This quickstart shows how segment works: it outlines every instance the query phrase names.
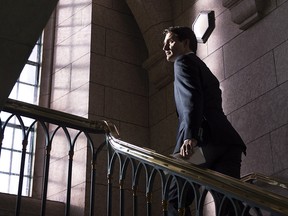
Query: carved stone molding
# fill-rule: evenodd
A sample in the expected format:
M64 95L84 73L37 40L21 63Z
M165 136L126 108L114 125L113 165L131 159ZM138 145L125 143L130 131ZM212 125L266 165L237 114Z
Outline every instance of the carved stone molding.
M248 28L260 19L264 8L265 1L261 0L222 0L222 5L230 10L231 14L231 18L234 23L238 24L240 29L244 30Z

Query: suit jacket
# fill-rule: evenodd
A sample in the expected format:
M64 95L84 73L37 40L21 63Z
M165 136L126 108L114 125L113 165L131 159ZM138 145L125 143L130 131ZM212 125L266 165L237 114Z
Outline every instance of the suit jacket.
M179 120L177 142L174 153L179 152L181 146L184 140L193 138L198 140L201 146L209 143L215 145L231 145L240 147L245 152L246 147L240 136L232 126L225 115L222 108L222 102L221 91L219 87L219 82L202 60L197 57L194 53L180 56L174 61L174 92L175 102ZM203 123L205 123L205 127L203 127ZM204 132L201 128L204 128ZM203 137L201 138L203 132Z

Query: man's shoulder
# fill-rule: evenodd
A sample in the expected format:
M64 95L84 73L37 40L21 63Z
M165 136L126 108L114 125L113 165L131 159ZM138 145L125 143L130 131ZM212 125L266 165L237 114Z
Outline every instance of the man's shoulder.
M200 61L201 61L194 53L190 53L190 54L181 55L179 56L175 59L175 63L180 63L180 62L188 64L189 63L194 63L192 62L196 63Z

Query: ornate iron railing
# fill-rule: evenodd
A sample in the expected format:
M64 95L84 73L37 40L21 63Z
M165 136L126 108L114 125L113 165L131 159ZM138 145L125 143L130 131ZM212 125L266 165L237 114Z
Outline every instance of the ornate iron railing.
M249 183L245 183L256 176L241 181L210 170L200 168L194 165L182 162L167 156L162 155L152 150L136 146L123 141L120 138L116 128L113 124L105 121L90 121L84 118L79 117L56 111L24 103L9 100L3 110L17 117L23 131L23 146L17 203L15 211L16 215L20 215L21 203L22 180L24 171L23 168L25 161L25 148L29 132L36 123L44 130L46 153L45 157L43 186L41 215L45 215L47 198L47 190L49 182L49 175L50 153L53 144L53 140L58 130L62 129L69 142L69 150L67 153L69 161L68 166L66 204L65 215L72 215L70 199L71 199L71 188L73 165L73 157L75 149L75 144L80 134L84 134L87 140L87 144L90 148L91 166L91 181L89 202L89 215L103 215L97 208L95 211L95 198L97 195L102 197L106 194L97 194L96 181L96 172L97 158L100 152L104 152L103 149L107 147L108 151L107 179L107 208L106 213L108 216L115 215L113 211L115 199L113 199L115 188L119 188L119 211L115 211L122 216L132 215L136 216L143 215L159 215L153 208L153 202L158 199L162 205L160 214L167 215L167 205L168 193L171 182L174 179L177 183L179 199L178 205L179 209L179 215L184 215L184 198L187 187L192 187L194 192L195 198L193 204L195 215L203 215L208 194L212 195L212 202L215 207L214 211L215 215L224 215L228 205L232 206L233 212L229 215L288 215L288 201L287 197L271 192ZM106 140L102 143L94 143L93 134L105 134ZM1 122L0 139L1 137L0 156L3 136L8 120ZM139 192L145 194L146 198L146 207L140 207L139 200ZM31 118L36 120L28 126L23 125L21 119L23 116ZM130 176L132 192L125 188L127 180L127 176ZM128 210L123 206L132 199L132 210ZM152 199L152 194L158 191L159 196ZM112 179L115 175L118 182L116 186ZM70 132L71 129L76 130L72 139ZM52 131L48 128L51 124L55 125ZM140 192L141 183L144 189ZM161 188L154 188L159 184ZM132 197L127 197L130 193Z

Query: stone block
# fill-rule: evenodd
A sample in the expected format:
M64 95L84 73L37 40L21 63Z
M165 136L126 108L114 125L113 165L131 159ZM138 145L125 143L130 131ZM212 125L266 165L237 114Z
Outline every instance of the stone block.
M113 2L113 9L120 12L127 14L131 14L131 11L129 7L128 6L126 1L117 1L109 0ZM107 2L107 0L103 0L106 2Z
M56 131L56 126L49 127L50 133L52 134L53 133L54 135L51 146L51 150L50 155L51 153L50 163L51 163L60 159L67 156L69 151L70 140L68 140L64 132L61 128ZM50 136L51 137L53 135L50 135Z
M137 22L140 28L142 33L147 31L150 28L160 23L164 23L171 20L172 14L172 9L170 4L169 4L164 0L160 0L156 2L151 0L147 1L138 1L128 0L126 1L133 14L136 15L137 13Z
M163 35L163 30L170 26L171 24L167 22L164 22L151 27L144 32L143 33L143 37L145 41L149 54L149 58L153 58L153 55L155 55L161 52L160 56L161 54L164 58L165 55L162 49L163 47L163 42L165 35Z
M148 125L148 100L146 97L135 95L129 93L114 89L110 88L105 88L105 116L109 118L136 124L137 125L147 127Z
M90 53L91 49L91 25L89 25L79 31L56 46L55 47L55 52L54 65L55 63L54 70L56 71L64 67L65 67L78 59L87 54Z
M57 23L55 42L56 44L60 44L63 41L67 39L78 32L82 29L91 24L92 20L92 6L88 4L84 8L80 8L69 17L61 22L62 23ZM58 14L60 17L62 12L61 8ZM57 21L60 22L59 18Z
M146 57L145 53L144 55L146 49L144 45L144 41L140 38L133 37L130 35L120 33L115 31L107 30L106 33L106 56L121 61L133 64L138 66L142 65L143 61Z
M147 17L147 14L145 8L145 3L142 1L126 0L128 6L134 15L134 17L136 13L137 15L137 22L141 30L141 32L145 32L150 26L151 28L151 21L150 17Z
M71 204L70 215L73 216L86 215L84 214L85 210L85 203L86 189L86 185L87 184L83 183L72 187L71 190Z
M83 116L87 115L88 111L89 88L89 84L87 83L76 90L72 91L60 98L51 102L51 109L53 109L72 114L74 115Z
M280 5L287 1L288 0L275 0L277 1L277 5Z
M172 154L173 151L176 143L177 122L177 118L176 114L172 114L168 116L168 117L157 124L150 128L150 148L153 149L162 154L166 154L167 155Z
M223 50L221 49L219 49L212 53L207 57L204 59L203 60L209 68L214 75L216 76L220 83L223 79L224 81L224 71L223 54Z
M90 83L89 92L89 114L92 115L103 116L104 114L105 97L105 93L104 91L105 87L104 86L93 83Z
M72 92L73 91L85 84L89 83L90 75L90 54L87 54L73 62L71 68L71 84L70 82L71 87L70 87Z
M64 22L66 20L70 18L77 13L92 3L92 0L80 0L75 3L74 0L60 0L58 3L58 8L57 6L58 11L57 16L57 23L60 24ZM85 14L88 16L89 16L89 14Z
M105 7L98 4L93 4L93 6L92 11L93 9L92 18L93 24L105 27L111 31L117 33L115 32L126 34L131 36L129 37L136 37L140 38L141 36L140 32L137 30L139 29L136 22L135 21L134 17L130 14L123 13L110 8ZM119 43L119 40L117 40L117 43Z
M248 143L280 127L288 122L288 112L287 114L288 106L288 97L287 93L288 89L288 82L274 89L231 114L232 123L240 134L246 143Z
M155 94L149 97L149 123L150 125L154 125L165 118L167 114L167 108L166 103L167 99L166 90L164 87Z
M68 48L68 43L66 40L66 43L63 42L63 44L58 44L58 46L55 46L54 51L54 67L53 69L55 72L61 70L61 69L67 67L70 63L71 65L71 59L70 48Z
M288 36L288 23L286 15L286 11L288 10L288 4L283 4L282 6L270 13L270 15L265 17L258 22L251 28L241 34L233 40L224 46L225 72L227 78L255 60L280 44L287 40ZM277 22L274 21L277 20ZM265 46L262 45L265 44Z
M61 192L66 190L67 188L68 168L68 156L67 156L55 161L54 161L50 163L49 176L49 182L48 186L47 197L55 196L55 195L60 193ZM65 201L65 198L61 196L62 198L56 199L52 199L50 200L61 201Z
M92 28L91 43L91 52L94 53L102 55L105 55L106 49L106 31L104 27L98 26L94 24L92 24Z
M133 124L129 124L124 122L120 122L119 132L120 134L121 139L125 141L126 142L142 147L148 147L149 149L149 129L146 127L141 127Z
M208 43L198 43L197 49L197 53L196 53L199 58L201 59L205 59L208 55Z
M151 58L147 61L145 62L144 66L147 70L149 74L149 82L150 86L149 90L151 95L155 93L160 89L164 87L168 84L172 82L174 77L173 70L173 64L166 61L166 59L162 59L162 53L159 52ZM156 60L150 60L153 58L157 58L158 63L154 61Z
M72 179L72 187L74 187L83 183L85 183L85 182L87 178L87 171L91 171L91 169L90 165L91 165L90 161L87 161L87 155L88 149L87 151L87 146L84 146L88 142L84 139L83 135L81 140L78 141L83 142L81 144L82 147L83 145L84 147L80 149L75 149L73 158ZM79 142L78 143L77 145L79 145Z
M241 176L251 173L255 172L264 174L269 176L273 174L273 168L271 146L269 134L266 135L252 142L247 145L247 157L243 156L242 159Z
M100 215L107 215L107 185L101 184L97 184L96 187L95 200L94 204L94 208L97 214ZM115 196L117 194L116 192Z
M230 16L231 15L228 10L227 10L215 18L215 28L207 42L208 54L213 53L213 52L226 44L242 32L238 27L238 26L231 21ZM224 57L225 61L228 61L225 59Z
M29 197L22 197L21 202L21 206L20 215L31 216L33 216L40 215L41 211L41 201L42 200ZM0 215L3 216L10 216L15 215L15 209L17 197L16 195L8 194L0 194L1 203L0 204ZM53 216L64 215L65 213L65 204L63 203L51 201L48 200L46 204L46 215Z
M107 158L107 150L106 145L102 150L97 156L96 165L96 177L95 182L97 186L98 184L103 185L107 185L107 173L108 169L107 164L108 159ZM98 189L96 185L96 195L98 193ZM87 179L87 181L91 182L90 179ZM118 174L118 173L119 172L115 173Z
M174 97L174 87L173 83L169 83L171 84L167 85L166 89L166 93L167 97L166 95L167 111L167 115L170 115L175 113L176 111L176 107Z
M260 58L246 67L245 68L229 78L225 80L221 83L221 87L223 90L223 105L225 113L228 114L238 109L248 103L264 94L272 89L276 87L276 78L275 74L274 61L272 52L269 53Z
M113 0L93 0L93 3L99 5L109 8L113 8L113 2L114 4Z
M66 203L66 197L67 191L66 189L62 191L54 194L46 198L49 200L53 200L53 201Z
M288 41L286 41L274 50L275 62L276 68L277 80L278 84L280 84L288 80L288 45Z
M139 66L138 66L106 57L100 55L92 54L91 65L91 72L90 76L91 82L121 90L135 94L140 95L146 96L148 91L148 78L146 72Z
M272 151L273 157L274 173L278 173L284 171L286 168L287 170L288 158L287 156L288 152L288 142L287 144L288 136L288 128L287 123L286 125L272 132L271 133L271 137Z

